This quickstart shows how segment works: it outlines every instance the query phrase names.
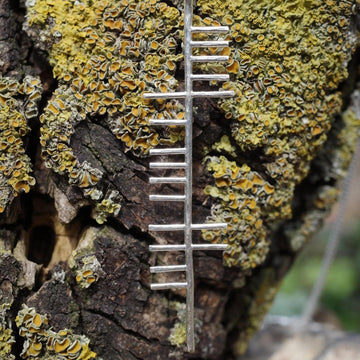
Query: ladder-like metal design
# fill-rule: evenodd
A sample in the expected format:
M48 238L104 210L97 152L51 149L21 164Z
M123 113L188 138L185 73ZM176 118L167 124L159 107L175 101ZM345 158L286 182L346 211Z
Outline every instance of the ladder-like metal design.
M194 280L193 251L200 250L223 250L227 249L227 244L192 244L192 230L214 230L227 228L227 223L214 223L192 224L192 144L193 98L217 98L234 96L234 91L193 91L193 81L225 81L229 79L229 74L193 74L193 62L210 62L229 61L229 56L192 56L192 48L217 47L228 47L228 41L193 41L192 37L193 33L225 33L230 29L226 26L208 27L196 27L192 26L193 18L193 0L185 0L184 19L184 56L185 78L185 91L168 93L143 93L143 99L185 99L185 119L149 119L149 125L164 126L176 125L185 127L185 136L184 147L172 148L150 149L150 155L184 155L184 162L150 162L150 169L184 169L185 176L163 177L150 177L150 184L184 184L184 194L178 195L150 195L150 201L179 201L184 202L184 223L178 224L149 225L149 231L184 231L184 244L174 245L151 245L149 250L153 252L166 251L185 251L185 265L154 266L149 269L153 273L178 272L182 271L186 272L186 282L175 282L151 284L151 289L157 290L185 288L187 292L186 299L186 314L187 346L189 352L194 352L195 348L194 321Z

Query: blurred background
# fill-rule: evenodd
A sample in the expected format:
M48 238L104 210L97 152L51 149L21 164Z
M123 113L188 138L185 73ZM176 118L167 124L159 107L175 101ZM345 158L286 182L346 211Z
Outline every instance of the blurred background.
M316 321L331 323L337 327L347 331L360 332L360 181L360 161L357 161L355 173L352 177L346 212L341 232L339 247L336 257L329 271L325 287L320 300L319 308L315 316ZM300 316L304 310L312 288L319 274L326 243L333 228L333 224L338 214L338 206L336 206L327 220L322 230L315 236L311 240L304 249L285 279L272 307L269 315Z

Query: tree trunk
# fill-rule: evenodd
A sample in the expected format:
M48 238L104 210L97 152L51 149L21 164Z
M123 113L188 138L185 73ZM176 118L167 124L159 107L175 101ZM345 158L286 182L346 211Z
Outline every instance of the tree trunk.
M182 118L184 105L177 100L145 101L142 92L179 91L184 88L182 46L182 1L134 0L95 0L73 1L36 0L22 1L0 0L0 212L0 357L4 359L101 359L105 360L162 359L234 359L245 351L248 340L257 329L270 306L282 279L299 251L320 225L338 196L338 182L345 174L353 153L360 126L359 91L356 87L358 56L356 51L358 6L356 1L238 1L198 0L194 9L196 26L229 25L229 48L194 49L196 55L230 55L229 63L202 63L193 65L196 72L230 73L230 81L223 83L194 82L194 90L234 90L235 97L223 100L194 100L193 200L193 222L228 222L227 231L207 231L194 235L194 242L228 243L225 253L202 251L194 252L196 353L188 354L185 341L185 290L150 291L150 282L183 281L185 275L178 273L150 276L149 265L180 265L185 261L181 253L149 254L149 244L182 244L183 234L148 232L148 224L181 223L184 207L173 203L150 203L149 194L180 194L184 185L149 185L149 176L182 175L181 170L149 170L149 149L163 146L181 146L184 135L180 127L150 127L149 118ZM214 35L199 34L198 39L217 39ZM183 161L181 155L175 155L175 161Z

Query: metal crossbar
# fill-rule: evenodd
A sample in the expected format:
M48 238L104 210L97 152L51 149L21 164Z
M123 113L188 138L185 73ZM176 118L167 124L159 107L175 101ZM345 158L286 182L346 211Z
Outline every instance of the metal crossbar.
M150 268L151 273L160 273L184 271L186 275L186 282L175 282L151 284L151 289L156 290L178 289L182 288L186 289L186 314L187 346L189 352L195 352L194 315L194 280L193 251L204 250L226 250L227 244L192 244L192 230L218 230L227 228L227 223L192 224L192 143L193 131L192 127L193 113L193 98L218 98L235 96L233 91L193 91L193 81L226 81L230 78L228 74L193 74L193 63L202 62L210 62L229 61L229 56L192 56L192 48L217 47L223 47L228 46L228 41L193 41L192 37L194 33L226 33L230 29L226 26L208 27L192 27L193 15L193 0L185 0L184 17L184 57L185 79L185 91L181 92L155 93L143 93L143 99L184 99L185 105L185 119L149 119L149 125L156 126L185 126L185 148L164 148L151 150L150 155L170 155L179 154L184 155L184 162L150 162L150 169L183 169L185 176L175 177L150 177L150 183L155 184L170 183L184 184L184 194L176 195L150 195L150 201L184 201L184 224L157 224L149 225L149 231L184 231L184 244L150 245L150 252L169 251L183 251L185 255L185 265L173 265L155 266Z

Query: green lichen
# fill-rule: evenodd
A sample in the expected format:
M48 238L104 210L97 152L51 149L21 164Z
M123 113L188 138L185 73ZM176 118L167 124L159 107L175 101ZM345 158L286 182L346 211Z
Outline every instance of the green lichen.
M97 202L95 207L94 210L94 217L97 222L97 223L102 224L106 221L107 216L112 215L116 216L119 212L121 208L120 204L121 198L118 192L113 190L112 190L109 195L105 196L105 197L101 202ZM93 193L91 193L90 197L91 197Z
M39 79L31 76L26 76L21 83L11 78L0 77L0 190L0 212L1 214L14 197L23 192L27 193L35 183L35 179L31 176L32 168L30 158L26 155L24 147L23 138L29 131L28 121L32 119L38 115L37 108L38 103L41 97L42 87Z
M96 354L89 349L89 339L83 335L76 335L70 330L66 329L56 332L50 329L47 316L37 313L35 309L23 305L16 318L16 324L19 329L19 335L25 339L23 349L21 356L24 359L53 360L88 360L96 357Z
M185 344L186 344L186 308L185 304L177 302L172 302L169 304L169 308L174 310L177 312L177 316L178 320L175 324L173 329L171 331L169 338L171 345L179 347Z
M148 118L166 118L183 117L182 107L177 101L163 102L165 101L144 102L141 95L145 91L174 91L178 84L174 76L178 63L183 57L176 52L181 34L180 26L182 17L177 9L157 0L131 1L74 1L36 0L28 6L27 27L30 35L35 28L41 35L37 37L44 48L48 49L53 72L60 85L49 102L41 116L41 139L42 153L46 166L68 177L70 183L84 189L84 194L97 202L95 218L99 223L103 223L109 214L117 214L120 209L116 196L102 193L97 186L103 174L89 164L78 160L69 143L77 125L82 121L100 117L105 121L115 136L124 143L125 151L132 149L139 155L146 154L150 148L161 143L174 142L174 136L163 131L160 139L159 133L148 126Z
M339 86L348 76L347 66L357 43L357 36L352 33L353 12L357 9L357 1L345 1L295 0L290 2L276 1L241 1L199 0L197 4L201 15L230 27L230 34L226 37L230 42L230 63L213 69L211 64L199 65L202 71L229 72L232 80L223 84L223 89L235 91L235 97L219 101L219 105L228 121L231 132L230 145L222 140L212 148L224 155L204 157L204 166L213 177L214 185L205 187L205 193L216 199L209 221L229 222L229 231L204 232L203 237L209 241L229 243L229 247L225 254L225 261L228 266L236 265L244 269L253 268L263 263L269 249L271 229L282 221L292 218L292 204L295 189L308 175L311 163L324 146L335 118L341 113L342 95ZM309 218L302 228L302 240L292 247L295 251L314 231L316 222L309 213ZM234 145L237 149L237 154L248 154L254 160L239 164L234 158ZM333 195L325 189L317 196L329 198L328 202L332 203ZM346 168L338 161L334 180ZM201 55L209 54L209 50L203 49Z
M212 150L214 150L220 152L225 152L233 157L236 157L236 147L232 145L230 139L227 135L223 135L220 140L220 141L212 145Z
M175 301L169 302L169 309L176 311L177 320L174 326L171 330L169 338L171 345L178 347L183 347L186 343L186 336L187 332L186 327L186 304ZM197 334L197 333L201 331L202 321L195 316L194 322L195 330L195 340L196 344L199 340Z

